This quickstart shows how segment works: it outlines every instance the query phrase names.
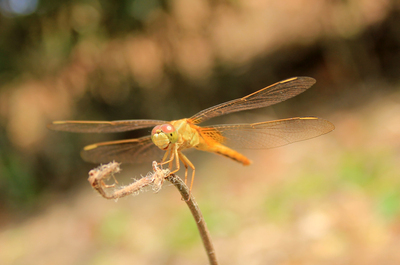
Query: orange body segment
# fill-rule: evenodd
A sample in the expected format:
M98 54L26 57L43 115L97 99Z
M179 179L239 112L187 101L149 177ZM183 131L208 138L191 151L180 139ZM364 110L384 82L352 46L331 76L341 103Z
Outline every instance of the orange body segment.
M192 146L199 150L215 153L226 157L243 164L244 165L248 165L252 163L248 158L236 151L220 143L224 141L224 137L217 131L209 128L205 128L191 124L190 125L191 128L196 130L199 138L199 144L196 146Z
M200 146L196 147L196 149L209 152L215 153L226 157L243 164L244 165L250 165L251 161L246 157L238 152L223 145L216 142L211 146L212 145L207 145L207 147Z

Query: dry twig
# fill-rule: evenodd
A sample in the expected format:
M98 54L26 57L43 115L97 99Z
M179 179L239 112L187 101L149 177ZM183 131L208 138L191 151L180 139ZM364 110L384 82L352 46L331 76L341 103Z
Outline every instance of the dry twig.
M115 162L111 162L108 164L99 166L99 167L90 171L88 180L93 188L106 199L117 199L128 195L137 193L145 187L150 185L154 191L157 192L161 189L164 179L166 179L174 185L179 191L183 199L188 206L195 220L205 248L209 260L211 265L217 265L218 263L216 258L215 251L211 238L204 219L198 205L195 200L186 184L177 176L173 174L168 174L170 173L169 169L163 169L159 168L157 162L153 161L153 172L151 172L142 178L125 187L116 187L117 182L114 176L114 174L121 172L120 163ZM107 180L111 177L114 177L115 183L111 185L104 184L104 180ZM115 189L110 194L109 190L111 189Z
M217 265L218 263L216 257L215 250L211 238L210 234L208 230L204 219L196 201L195 200L188 187L181 178L171 173L166 179L174 185L179 191L181 195L183 200L185 201L189 208L194 218L204 245L209 260L211 265Z

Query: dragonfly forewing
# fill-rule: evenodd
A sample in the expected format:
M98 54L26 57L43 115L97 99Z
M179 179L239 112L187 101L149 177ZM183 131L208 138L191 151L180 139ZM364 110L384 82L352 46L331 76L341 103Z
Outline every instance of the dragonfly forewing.
M196 114L189 119L192 123L197 124L205 121L211 118L235 112L265 107L279 103L295 96L303 92L315 84L316 80L310 77L296 77L288 79L279 82L255 92L245 97L229 101L206 109Z
M81 152L82 158L86 161L96 163L107 163L111 161L115 161L125 163L143 163L150 162L156 160L160 160L165 152L154 145L152 141L150 136L146 136L141 138L125 140L105 142L89 145L84 148Z
M72 132L81 133L108 133L130 131L144 128L153 127L162 124L167 123L166 121L156 120L122 120L118 121L55 121L48 125L48 128L53 130L60 131Z

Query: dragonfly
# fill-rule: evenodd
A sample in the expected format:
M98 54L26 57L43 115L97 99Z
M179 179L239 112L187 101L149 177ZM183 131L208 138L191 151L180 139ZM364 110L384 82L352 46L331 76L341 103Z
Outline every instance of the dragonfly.
M199 126L198 124L215 117L241 111L266 107L289 99L303 92L315 84L316 80L310 77L295 77L281 81L257 91L244 97L219 104L201 111L191 117L172 121L138 119L130 120L104 121L55 121L48 125L51 130L81 133L115 133L153 127L150 135L139 138L104 142L89 145L83 148L81 155L85 161L97 163L106 163L112 161L116 161L124 163L142 163L160 159L159 165L168 165L171 175L180 170L180 160L185 168L185 182L187 185L188 175L188 168L192 169L190 191L192 188L195 175L195 165L181 152L187 149L195 149L221 155L247 166L252 162L245 156L234 149L246 148L251 149L262 149L273 148L316 137L334 130L334 124L324 119L316 117L299 117L252 123Z

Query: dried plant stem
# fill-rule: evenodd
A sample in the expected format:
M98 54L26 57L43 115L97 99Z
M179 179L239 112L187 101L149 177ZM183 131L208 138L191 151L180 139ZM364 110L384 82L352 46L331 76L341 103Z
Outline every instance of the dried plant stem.
M115 188L116 184L111 185L106 185L104 182L105 179L114 178L115 182L118 183L113 175L121 172L120 163L115 162L111 162L107 164L98 167L90 171L88 180L93 188L102 196L107 199L116 199L124 197L131 194L138 193L142 189L147 186L151 186L155 192L159 191L161 187L166 175L168 175L169 169L163 170L157 167L157 164L154 160L153 165L153 172L148 174L144 177L132 183L127 186ZM109 192L110 188L114 189L113 191Z
M100 166L90 171L88 180L93 188L102 196L107 199L117 199L138 192L143 188L147 186L151 186L154 192L158 192L163 184L164 179L166 179L170 182L177 188L186 204L187 204L194 218L204 245L209 261L211 265L218 265L214 247L204 219L200 210L194 198L191 194L189 189L182 179L175 175L170 173L169 169L163 169L159 168L157 162L153 161L153 172L127 186L123 187L115 188L115 184L111 185L104 184L104 180L113 177L115 181L114 174L119 173L120 171L119 163L115 162L111 162L108 164ZM110 188L113 190L110 192Z
M194 218L201 236L209 261L211 265L216 265L218 264L213 243L212 243L210 234L208 230L204 219L196 201L195 200L186 184L177 176L171 173L166 179L174 185L179 191L183 199L188 206Z

